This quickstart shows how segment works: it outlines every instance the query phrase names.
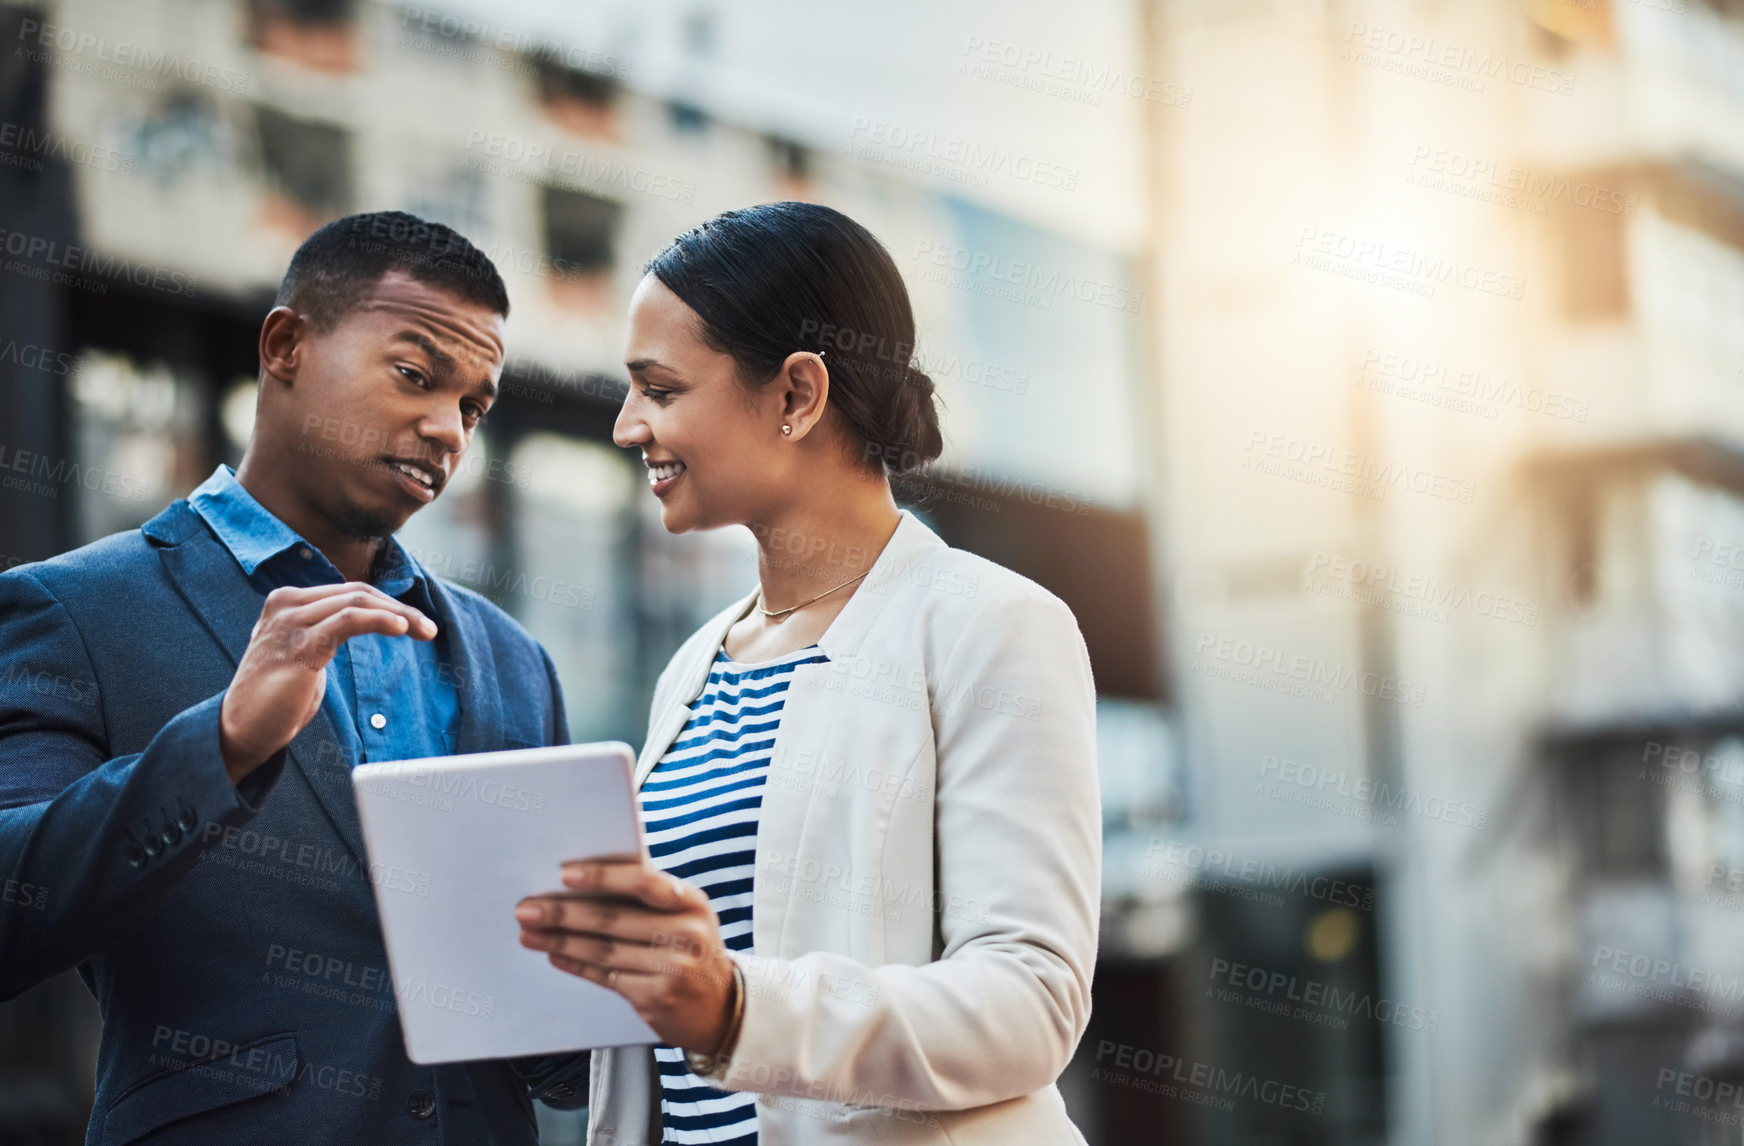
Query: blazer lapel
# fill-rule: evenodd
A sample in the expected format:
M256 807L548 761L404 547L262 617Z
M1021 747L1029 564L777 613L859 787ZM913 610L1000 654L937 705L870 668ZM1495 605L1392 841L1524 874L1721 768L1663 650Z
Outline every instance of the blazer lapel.
M868 572L866 587L872 592L856 592L818 642L830 660L838 660L857 649L884 606L884 586L913 560L931 550L944 548L944 543L908 510L902 510L896 530ZM644 746L636 765L634 783L637 790L683 728L688 716L688 705L701 693L727 630L748 613L758 593L754 590L711 620L699 636L665 699L657 696Z
M356 762L341 744L336 733L324 700L313 719L291 743L289 757L296 764L313 791L332 824L360 863L367 863L367 858L350 773Z
M833 662L855 655L882 612L892 586L898 584L904 571L917 560L932 552L946 548L942 540L915 517L910 510L901 510L897 528L869 571L860 591L855 592L843 609L820 638L818 644Z
M195 519L196 531L182 531L175 543L159 550L161 559L178 592L235 665L241 663L265 600L256 592L229 551Z
M687 663L681 667L665 697L656 696L657 707L652 714L646 740L635 769L634 786L638 789L683 728L688 718L688 706L701 692L708 679L710 669L728 629L748 612L757 594L754 590L732 606L716 615L699 634Z
M490 639L482 624L471 612L459 607L452 593L436 578L425 573L438 616L434 618L442 630L443 654L453 665L458 697L459 717L455 752L464 755L501 749L504 743L504 722L501 686L489 655Z
M240 664L265 601L249 582L233 556L182 502L147 526L149 534L174 542L159 551L166 571L195 616L205 626L235 666ZM338 740L324 700L313 719L290 743L289 756L303 774L333 826L360 862L366 858L349 772L352 763Z

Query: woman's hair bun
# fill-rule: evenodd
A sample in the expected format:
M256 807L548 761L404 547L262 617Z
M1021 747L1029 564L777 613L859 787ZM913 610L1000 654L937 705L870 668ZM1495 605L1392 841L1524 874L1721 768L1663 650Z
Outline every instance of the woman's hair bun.
M893 474L909 472L935 460L940 456L943 446L933 379L923 371L911 365L905 370L886 407L886 417L879 436L886 470Z
M893 474L908 472L937 459L943 447L933 379L911 363L916 343L913 310L900 272L884 246L860 224L831 208L811 203L781 202L728 211L680 236L646 268L701 318L705 342L735 359L741 381L752 388L768 382L791 353L807 349L823 353L831 383L829 403L846 424L859 460Z

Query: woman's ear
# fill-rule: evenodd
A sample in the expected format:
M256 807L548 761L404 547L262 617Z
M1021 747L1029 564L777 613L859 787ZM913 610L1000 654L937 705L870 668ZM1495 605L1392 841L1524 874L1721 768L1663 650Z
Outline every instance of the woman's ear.
M802 351L791 354L784 362L779 375L781 388L781 427L792 427L790 432L784 428L778 432L791 441L799 441L815 428L822 419L827 408L830 385L828 371L820 354Z

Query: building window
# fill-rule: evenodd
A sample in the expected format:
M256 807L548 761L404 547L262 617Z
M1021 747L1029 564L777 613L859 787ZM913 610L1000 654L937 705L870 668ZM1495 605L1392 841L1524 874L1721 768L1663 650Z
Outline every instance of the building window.
M621 87L615 76L570 67L547 57L536 57L538 98L545 114L566 131L581 137L610 140L617 139L617 98Z
M694 60L710 59L716 54L719 40L719 26L718 15L712 7L695 6L684 13L681 19L681 40L686 56Z
M1629 304L1626 218L1620 214L1564 207L1560 215L1561 262L1565 313L1570 322L1582 323L1620 320L1628 314Z
M570 731L577 740L634 736L639 730L638 709L646 706L635 673L627 671L634 658L637 579L633 566L629 512L640 475L623 451L609 444L537 432L518 442L509 456L517 482L504 491L512 498L515 534L511 559L516 571L503 604L532 631L539 633L563 681Z
M1546 54L1557 60L1565 58L1571 48L1577 45L1607 47L1614 42L1612 22L1611 0L1523 0L1521 7L1523 13L1540 34L1540 45Z
M772 163L775 169L777 181L783 188L792 191L800 191L809 184L812 166L810 151L802 144L778 137L768 137L767 142Z
M615 242L623 209L621 204L608 199L548 184L543 190L544 242L552 270L550 281L553 297L561 304L575 309L594 310L608 303L611 271L615 263Z
M258 50L323 72L340 73L354 71L357 66L357 47L355 33L356 0L252 0L249 6L248 20L250 39Z
M1622 737L1579 745L1562 757L1560 772L1561 799L1559 803L1578 848L1582 870L1605 880L1664 879L1668 873L1665 833L1665 788L1656 784L1643 768L1641 738Z
M1042 483L1003 481L983 472L952 473L928 470L898 475L891 484L898 503L919 513L947 542L1029 577L1060 597L1071 608L1085 640L1101 699L1118 697L1164 704L1171 700L1170 687L1159 658L1160 636L1150 578L1149 531L1141 513L1085 506L1082 514L1030 496Z
M303 235L351 210L353 178L349 132L336 126L295 118L263 105L255 108L263 172L269 195L268 219Z
M119 119L117 128L125 150L136 156L139 169L162 187L181 182L222 179L229 175L235 164L235 140L232 124L212 99L187 88L177 88L154 103L142 102L133 115Z
M668 113L671 124L676 131L689 134L699 134L707 130L709 119L707 113L698 106L682 100L674 100L668 104Z
M490 232L489 200L484 174L476 169L462 166L443 166L413 180L408 190L406 209L419 217L442 223L464 234L475 235Z
M60 480L44 490L47 497L67 497L74 503L79 543L140 526L167 502L206 477L203 442L205 395L198 379L161 361L143 362L125 353L92 348L82 351L71 374L75 413L75 462L59 469Z

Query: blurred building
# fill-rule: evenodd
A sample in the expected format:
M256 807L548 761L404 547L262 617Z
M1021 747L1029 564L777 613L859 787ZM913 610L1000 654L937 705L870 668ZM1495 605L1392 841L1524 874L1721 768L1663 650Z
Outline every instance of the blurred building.
M512 302L503 395L443 498L400 537L433 572L487 594L527 625L551 651L563 681L574 738L640 740L653 680L681 639L756 578L749 536L668 537L634 456L611 445L609 431L626 384L621 365L624 313L644 262L679 232L731 206L785 198L822 200L860 219L884 240L911 283L923 335L916 356L940 386L950 447L942 463L899 484L899 496L951 540L1035 577L1073 605L1088 638L1104 698L1104 732L1131 798L1111 803L1112 815L1160 818L1175 797L1159 620L1152 594L1139 243L1074 228L1078 168L978 137L940 157L912 146L914 128L849 117L821 132L726 95L735 52L728 14L699 6L674 15L628 12L589 38L567 32L555 6L541 20L512 11L321 0L66 0L0 7L0 247L0 445L33 476L0 489L0 566L19 565L139 524L244 450L251 428L258 328L292 251L320 223L354 210L402 209L455 226L486 250L505 274ZM82 985L68 974L0 1008L0 1142L77 1141L88 1109L96 1015ZM542 1112L550 1142L575 1140L575 1122ZM1100 1101L1080 1077L1074 1105Z
M1169 903L1184 876L1220 887L1182 905L1189 1023L1211 1061L1326 1092L1320 1120L1252 1103L1204 1139L1229 1142L1672 1143L1739 1141L1737 1083L1744 1072L1740 675L1740 446L1744 441L1744 12L1704 0L1486 0L1474 3L1182 3L1152 6L1153 68L1195 86L1192 114L1155 119L1156 319L1171 655L1190 777L1188 819L1151 844L1171 887L1137 882L1135 895ZM1374 889L1349 904L1316 873Z

